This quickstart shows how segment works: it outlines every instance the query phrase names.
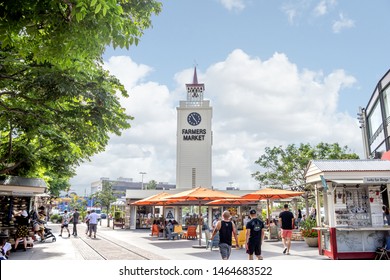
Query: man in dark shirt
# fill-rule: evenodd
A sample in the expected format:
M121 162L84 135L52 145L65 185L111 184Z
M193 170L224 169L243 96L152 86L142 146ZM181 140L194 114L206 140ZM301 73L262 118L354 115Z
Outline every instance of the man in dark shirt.
M230 212L228 211L224 211L222 215L222 221L218 221L214 229L211 237L211 241L217 233L218 231L220 239L219 243L220 253L223 260L228 260L230 256L231 252L232 240L232 236L234 236L237 245L238 243L237 232L234 223L231 221L230 217Z
M279 223L281 227L282 242L283 242L284 247L283 254L285 254L289 255L290 253L291 241L292 233L294 226L294 217L293 212L289 211L288 204L284 204L284 211L279 214Z
M253 260L253 254L255 254L258 260L262 260L263 258L261 255L261 248L262 242L264 238L264 222L257 218L256 211L255 209L251 209L249 213L250 213L251 220L246 224L246 251L248 255L249 260Z
M75 208L75 210L72 216L73 224L73 231L72 235L77 236L77 225L79 222L79 215L80 215L77 208L76 210Z

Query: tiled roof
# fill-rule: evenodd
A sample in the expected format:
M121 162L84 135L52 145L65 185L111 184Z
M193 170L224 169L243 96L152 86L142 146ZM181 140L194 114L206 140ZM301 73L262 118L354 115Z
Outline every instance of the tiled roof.
M390 160L370 160L363 160L314 160L310 163L315 166L322 171L390 171Z

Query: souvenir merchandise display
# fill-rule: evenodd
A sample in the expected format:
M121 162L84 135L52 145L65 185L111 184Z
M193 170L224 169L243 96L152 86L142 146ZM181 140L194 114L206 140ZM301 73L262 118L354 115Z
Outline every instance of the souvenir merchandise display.
M337 188L334 194L335 205L336 223L337 226L346 226L351 227L364 226L368 226L371 224L370 217L370 209L368 199L367 189L347 188Z
M10 213L11 201L12 197L8 196L0 196L0 228L7 227L9 227L11 219L10 218Z
M6 196L0 196L0 231L10 237L8 241L13 245L15 241L14 238L16 231L16 216L23 210L29 212L29 208L31 197ZM30 232L29 236L33 236L33 232Z

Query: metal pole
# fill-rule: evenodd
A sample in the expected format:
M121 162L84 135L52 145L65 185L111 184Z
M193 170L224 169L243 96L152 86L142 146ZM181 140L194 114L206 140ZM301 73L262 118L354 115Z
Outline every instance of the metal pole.
M370 152L368 140L367 121L366 111L365 108L359 107L358 119L360 124L360 126L362 133L363 146L364 150L364 155L366 159L369 159L370 157Z
M143 190L144 189L143 180L145 174L148 174L145 172L139 172L140 175L141 173L141 190Z

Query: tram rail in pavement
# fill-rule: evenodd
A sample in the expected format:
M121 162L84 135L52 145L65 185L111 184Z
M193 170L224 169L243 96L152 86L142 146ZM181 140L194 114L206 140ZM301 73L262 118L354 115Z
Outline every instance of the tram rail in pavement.
M142 230L114 229L106 226L106 220L98 228L96 240L85 235L86 224L78 224L79 236L75 237L72 235L68 238L66 233L62 235L66 237L59 237L60 225L48 223L48 226L56 236L57 240L54 243L49 240L43 243L35 242L33 248L29 248L26 252L19 250L15 252L11 252L10 260L220 260L221 258L218 249L192 248L200 241L183 239L175 240L161 240L155 237L150 236L150 230ZM265 260L328 260L328 257L319 255L318 248L308 247L304 241L292 241L290 255L283 255L283 245L281 241L275 242L263 242L262 249L262 255ZM247 255L244 248L236 249L233 248L230 260L247 260ZM68 225L71 232L72 232L72 225Z

